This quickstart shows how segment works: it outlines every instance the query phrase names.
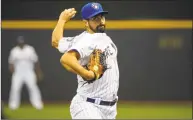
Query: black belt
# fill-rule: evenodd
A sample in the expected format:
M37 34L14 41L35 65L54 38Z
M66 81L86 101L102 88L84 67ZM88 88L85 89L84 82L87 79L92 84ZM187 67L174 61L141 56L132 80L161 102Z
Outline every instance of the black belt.
M100 105L112 106L117 102L116 98L114 101L103 101L101 100L99 104ZM96 99L91 98L87 98L86 102L87 101L88 102L95 103Z

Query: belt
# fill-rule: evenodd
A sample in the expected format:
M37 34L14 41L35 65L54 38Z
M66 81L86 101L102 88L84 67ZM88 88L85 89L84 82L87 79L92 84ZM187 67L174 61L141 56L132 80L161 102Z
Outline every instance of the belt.
M88 102L99 104L99 105L112 106L117 102L117 99L116 99L113 101L103 101L98 99L88 98L85 100Z

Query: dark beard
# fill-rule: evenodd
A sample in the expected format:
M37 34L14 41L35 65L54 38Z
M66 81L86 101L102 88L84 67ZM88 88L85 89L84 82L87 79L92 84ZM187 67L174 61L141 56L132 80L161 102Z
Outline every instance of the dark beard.
M99 25L95 28L97 29L93 29L89 24L91 30L96 33L104 33L105 31L105 25Z
M105 31L105 25L100 25L96 27L96 32L99 33L104 33Z

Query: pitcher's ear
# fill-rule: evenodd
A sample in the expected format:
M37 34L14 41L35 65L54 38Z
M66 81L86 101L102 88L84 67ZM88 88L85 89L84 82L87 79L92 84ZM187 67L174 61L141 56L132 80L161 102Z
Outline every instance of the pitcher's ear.
M88 27L88 20L84 20L82 21L86 24L84 25Z

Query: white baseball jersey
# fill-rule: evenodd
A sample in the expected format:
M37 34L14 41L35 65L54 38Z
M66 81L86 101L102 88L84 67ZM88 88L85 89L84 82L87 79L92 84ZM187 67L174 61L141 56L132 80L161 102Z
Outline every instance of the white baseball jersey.
M14 69L15 67L14 71L17 72L21 73L29 71L31 72L34 71L34 63L38 61L38 57L33 47L29 45L24 45L24 47L22 50L21 48L17 46L12 49L10 53L9 59L9 63L14 65Z
M81 34L74 37L65 37L59 41L58 50L62 53L64 53L71 50L75 50L80 53L80 58L79 63L83 66L87 64L89 60L89 56L95 48L96 49L100 49L105 52L107 59L108 68L100 79L97 80L92 83L88 83L88 82L83 80L82 76L77 75L78 80L78 84L77 93L74 97L71 103L70 107L70 111L72 119L115 119L117 114L117 104L116 104L112 106L107 106L99 105L100 100L108 101L112 101L119 97L117 95L119 84L119 72L117 60L117 49L115 45L109 37L104 33L99 33L91 34L85 31L85 32L81 33ZM95 104L86 101L87 97L95 99L97 103Z
M64 53L74 44L75 44L77 40L80 40L78 39L86 33L84 32L82 33L81 34L74 37L63 37L60 41L59 39L58 48L59 52Z
M90 34L86 32L84 32L72 39L68 38L70 37L64 38L59 42L59 51L64 52L72 50L74 50L78 51L80 55L80 59L79 61L82 66L86 65L87 64L89 59L89 55L91 54L94 49L100 49L105 52L107 59L108 68L100 79L97 80L92 83L87 83L89 82L84 81L82 77L78 75L77 77L78 79L78 84L77 93L81 95L93 98L100 98L104 100L113 100L117 97L117 93L119 85L119 72L117 60L117 49L115 45L110 38L105 34L107 33L100 33Z

